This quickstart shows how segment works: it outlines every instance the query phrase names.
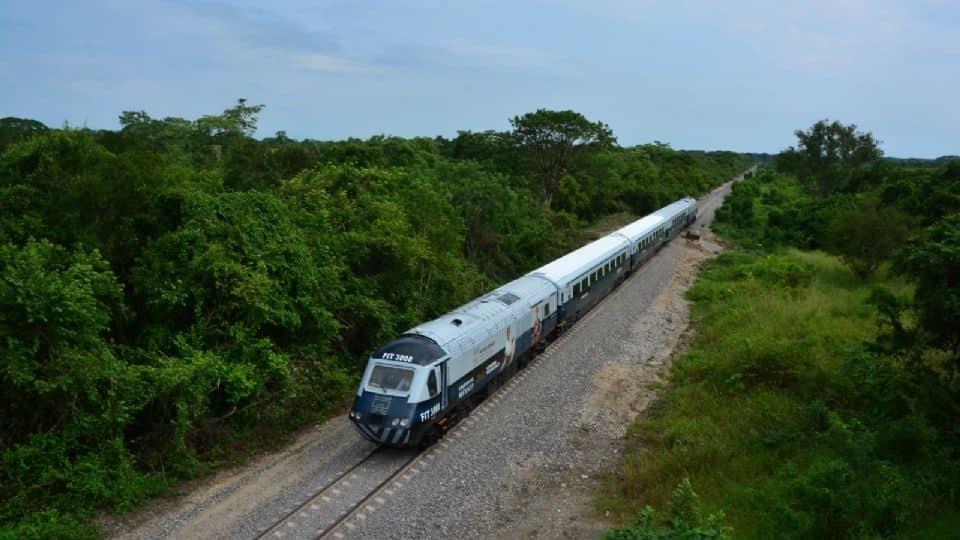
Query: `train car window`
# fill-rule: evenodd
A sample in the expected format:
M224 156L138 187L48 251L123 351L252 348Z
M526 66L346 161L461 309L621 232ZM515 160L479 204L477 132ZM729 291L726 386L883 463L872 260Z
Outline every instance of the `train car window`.
M587 288L588 284L588 282L587 278L584 278L581 283L581 292L585 292Z
M435 397L438 391L437 382L435 372L431 370L428 378L427 385L430 398Z
M550 305L548 302L544 307L544 317L548 316L549 315Z

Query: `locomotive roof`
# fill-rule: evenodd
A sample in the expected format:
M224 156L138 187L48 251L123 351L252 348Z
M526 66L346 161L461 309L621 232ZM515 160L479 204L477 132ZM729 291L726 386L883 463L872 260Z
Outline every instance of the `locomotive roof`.
M588 244L528 274L528 276L541 276L551 281L559 287L564 287L570 281L580 276L628 247L627 241L623 237L617 236L606 236Z
M488 337L492 332L500 330L506 324L502 321L511 321L520 316L538 302L555 291L554 285L540 278L527 276L523 276L459 307L433 320L421 324L408 331L406 335L424 336L440 346L450 355L454 355L477 344Z

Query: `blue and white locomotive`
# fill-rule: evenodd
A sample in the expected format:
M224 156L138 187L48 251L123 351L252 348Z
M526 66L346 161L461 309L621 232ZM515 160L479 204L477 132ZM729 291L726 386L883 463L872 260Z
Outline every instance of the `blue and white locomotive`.
M375 351L368 362L349 416L364 437L378 444L400 447L427 445L438 439L481 399L495 390L521 368L551 340L584 315L658 249L696 219L697 205L695 198L684 198L521 277L434 320L419 325Z

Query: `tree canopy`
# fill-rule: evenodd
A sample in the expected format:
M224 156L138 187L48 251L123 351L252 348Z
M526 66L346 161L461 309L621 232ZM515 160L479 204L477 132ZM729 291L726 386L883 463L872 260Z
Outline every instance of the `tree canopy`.
M198 475L234 452L241 452L336 410L352 392L370 351L399 333L579 245L583 229L609 213L643 214L670 200L711 188L746 166L750 158L730 153L684 153L665 148L616 146L610 129L574 113L541 111L519 117L516 132L459 133L454 139L381 137L335 141L293 140L282 133L261 140L252 137L262 106L240 101L220 113L194 119L153 117L144 111L123 111L119 130L49 129L23 118L0 120L0 282L0 490L0 536L31 537L81 536L91 531L84 521L102 508L125 508L179 479ZM535 156L541 150L560 176L559 184L545 184ZM557 197L553 208L544 197L543 186Z
M866 167L877 162L883 156L878 143L870 132L859 132L855 124L845 125L837 121L822 120L817 122L807 130L796 130L797 146L786 149L777 156L778 167L795 175L819 194L824 196L850 188L855 180L856 175L862 173Z
M579 164L585 150L609 147L617 141L608 126L601 122L591 122L581 114L570 110L558 111L540 109L536 111L512 118L510 122L514 129L513 135L525 157L531 163L539 178L539 188L548 206L552 204L553 199L565 175L571 172Z

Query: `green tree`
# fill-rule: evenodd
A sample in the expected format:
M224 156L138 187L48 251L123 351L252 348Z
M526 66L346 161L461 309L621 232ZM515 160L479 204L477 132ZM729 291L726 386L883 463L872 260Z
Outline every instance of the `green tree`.
M108 338L111 307L120 300L120 289L106 263L97 252L69 251L46 241L29 240L22 248L9 244L0 246L0 377L4 390L0 393L3 413L0 417L4 443L21 440L29 433L48 429L59 424L74 422L86 413L109 408L106 388L99 386L114 375L117 365Z
M221 115L205 115L196 121L197 128L213 137L237 137L244 136L249 137L255 135L257 124L257 118L265 105L248 105L246 98L239 98L236 105L223 111Z
M781 171L794 174L815 192L822 196L827 196L837 191L848 189L856 175L863 173L864 169L878 161L883 156L877 142L871 133L857 131L856 124L844 125L837 121L822 120L815 123L808 131L796 130L797 145L781 152L777 157L777 166Z
M896 250L903 245L910 231L910 217L894 208L879 206L874 202L867 202L853 209L840 212L828 226L826 242L829 250L837 254L862 280L870 277L884 261L891 260Z
M585 150L612 146L616 141L611 129L603 122L591 122L581 114L570 110L558 111L540 109L535 112L512 118L513 134L517 143L525 153L535 172L541 193L549 207L565 175L574 167Z
M943 347L950 351L954 359L954 377L960 377L960 213L952 213L926 229L918 240L908 247L901 268L916 278L915 302L919 311L921 324L935 346Z
M0 152L15 143L20 142L38 134L43 133L49 130L44 124L36 120L11 117L0 118Z

